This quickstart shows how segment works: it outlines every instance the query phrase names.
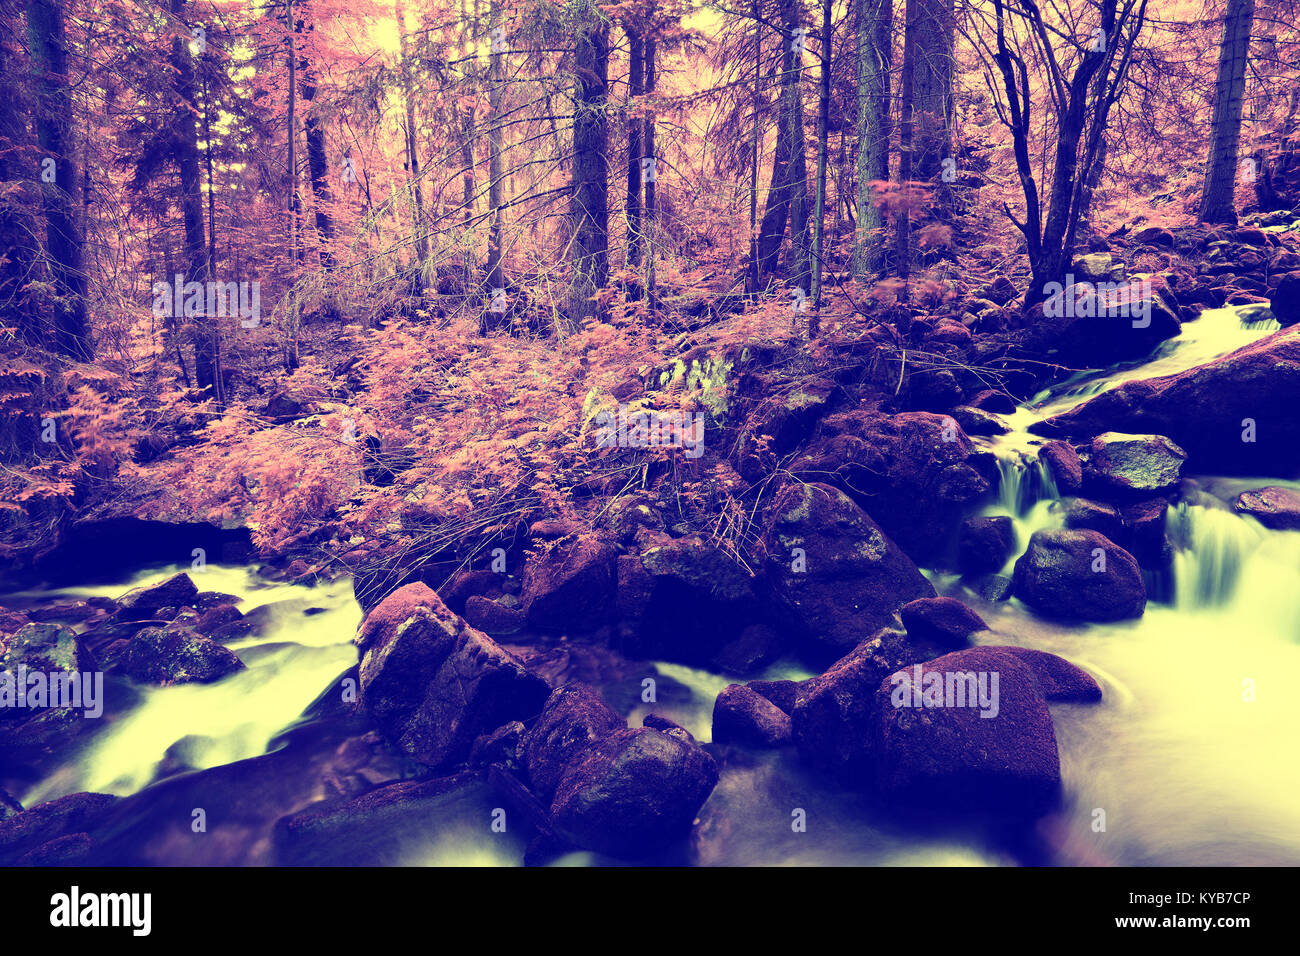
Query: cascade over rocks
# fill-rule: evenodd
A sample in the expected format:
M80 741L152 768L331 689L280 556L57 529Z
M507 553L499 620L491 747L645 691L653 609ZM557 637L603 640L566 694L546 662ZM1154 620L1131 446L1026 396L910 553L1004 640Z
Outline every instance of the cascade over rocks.
M1069 620L1112 621L1141 616L1146 605L1146 590L1138 563L1133 556L1096 531L1047 529L1034 532L1026 551L1016 562L1013 575L1014 594L1043 616Z
M924 412L905 412L893 415L860 410L828 416L805 452L790 465L791 472L802 480L827 482L845 490L913 560L924 560L940 555L969 504L989 490L991 473L997 468L990 455L980 452L952 417Z
M1039 360L1072 368L1097 368L1123 361L1145 358L1160 343L1181 334L1176 301L1154 282L1148 286L1135 281L1113 287L1078 284L1068 287L1046 302L1032 306L1027 329L1019 336L1020 347L1024 353ZM1101 282L1115 282L1108 277Z
M1187 467L1194 471L1214 474L1291 476L1300 472L1300 417L1293 412L1300 403L1300 328L1284 329L1209 363L1176 374L1126 383L1101 394L1067 412L1029 426L1031 432L1048 436L1090 437L1113 431L1166 436L1187 452Z
M854 647L894 619L895 611L910 599L934 596L934 588L907 556L844 492L824 484L792 484L783 489L773 502L766 538L769 578L776 598L790 621L812 648L838 653Z

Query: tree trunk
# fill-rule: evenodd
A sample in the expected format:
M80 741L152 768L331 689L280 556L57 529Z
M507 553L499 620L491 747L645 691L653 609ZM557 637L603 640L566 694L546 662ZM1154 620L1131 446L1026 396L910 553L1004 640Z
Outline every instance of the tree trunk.
M905 8L905 22L900 99L900 134L898 183L903 197L896 216L896 268L905 285L910 273L911 257L910 212L906 198L913 175L914 90L918 27L917 20L921 0L907 0Z
M822 8L821 82L819 95L816 194L813 230L811 293L813 310L819 309L821 301L822 259L824 244L824 211L826 196L829 108L831 95L832 17L833 0L823 0Z
M1220 49L1208 160L1198 217L1200 222L1237 224L1234 197L1247 57L1256 0L1229 0Z
M656 118L654 112L649 112L644 121L644 157L650 164L650 169L654 174L645 178L645 214L644 221L646 252L646 275L647 299L651 315L657 310L655 245L656 231L656 189L657 167L656 136ZM652 35L645 40L645 88L648 95L653 93L657 83L656 40Z
M857 217L853 267L854 275L860 277L882 269L884 216L874 200L870 182L889 180L889 125L890 71L892 67L892 0L857 0L857 94L858 98Z
M573 275L570 291L569 321L574 328L582 319L599 314L594 296L606 283L608 276L608 219L606 165L608 126L606 107L608 88L608 23L591 0L575 0L576 30L574 53L575 93L574 141L570 214L574 230L571 251Z
M318 88L317 79L305 50L300 56L298 66L302 73L301 96L307 107L304 119L304 126L309 175L315 207L315 223L320 243L320 261L326 272L333 271L334 265L332 242L335 228L328 208L332 198L328 178L328 166L324 127L314 103ZM301 34L305 24L300 18L295 25L295 32ZM314 25L306 27L308 31L314 30Z
M413 228L417 258L417 274L413 285L415 291L422 293L424 276L429 252L428 236L425 231L425 219L420 167L417 148L416 119L414 103L414 90L413 65L408 54L402 2L398 0L394 7L399 36L399 70L402 80L405 121L405 140L408 177L413 199Z
M636 98L644 94L644 45L640 32L635 28L630 26L625 29L629 46L629 66L628 95L629 115L627 121L627 178L625 202L625 213L627 225L627 244L626 263L629 270L639 266L641 257L641 174L640 165L643 135L641 119L631 114Z
M504 278L502 274L502 198L504 173L503 168L503 134L499 119L500 115L502 92L502 53L498 45L495 32L489 66L489 194L488 198L490 213L488 258L487 262L486 279L489 290L504 288ZM491 0L489 11L490 26L494 31L500 28L500 17L499 0Z
M953 50L955 23L952 0L918 0L913 67L913 138L914 142L913 179L937 185L940 198L948 191L942 185L943 160L952 158L953 84Z
M782 42L781 94L779 100L777 123L778 127L771 180L757 244L758 266L759 277L774 270L788 221L791 235L791 253L786 266L790 284L806 289L808 259L807 252L807 177L803 138L802 98L800 85L801 61L795 50L795 31L799 26L798 5L796 0L781 0Z
M56 179L43 190L47 235L47 251L57 296L54 313L54 351L78 361L87 361L94 357L85 301L86 279L83 267L82 235L74 211L73 197L78 183L76 164L72 154L71 101L67 77L67 55L63 8L53 0L31 0L28 9L28 23L37 94L35 125L43 159L53 159Z
M178 168L182 214L184 224L186 281L208 282L212 278L205 237L202 192L197 141L197 110L193 61L187 41L178 36L173 39L170 58L173 71L174 113L174 148ZM193 343L196 385L202 390L208 390L211 398L221 400L220 361L220 341L218 317L199 314L188 324ZM170 12L180 23L186 0L170 0Z
M0 271L0 324L18 329L23 341L32 346L43 346L43 331L36 312L30 306L29 294L23 290L29 271L37 257L34 226L31 218L17 202L2 202L0 206ZM28 129L23 111L28 104L19 100L15 89L15 95L0 96L0 140L10 148L0 150L0 182L10 183L33 178L30 163L25 163L15 147L28 142ZM16 76L19 69L18 40L6 31L0 31L0 76Z

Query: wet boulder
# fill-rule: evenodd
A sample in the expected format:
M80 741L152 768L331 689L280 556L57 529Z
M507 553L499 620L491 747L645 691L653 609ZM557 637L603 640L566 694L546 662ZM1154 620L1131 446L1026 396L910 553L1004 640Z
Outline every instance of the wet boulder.
M953 417L923 412L906 412L893 415L859 410L828 416L804 454L791 463L790 472L804 480L832 484L847 492L913 560L923 561L941 555L967 507L989 489L989 464Z
M23 856L64 836L93 830L104 822L121 798L110 794L82 792L68 795L30 808L0 821L0 865L11 865Z
M963 573L976 574L1000 571L1014 552L1016 545L1016 533L1013 519L1008 516L976 517L963 520L958 543L958 564Z
M1048 529L1032 534L1027 550L1016 562L1013 575L1013 593L1037 612L1046 617L1068 620L1111 621L1142 616L1146 602L1146 590L1138 563L1129 553L1096 531Z
M958 648L967 646L973 633L987 629L987 625L979 615L957 599L949 597L931 597L918 599L905 604L899 612L910 642L924 642L943 648Z
M951 414L967 435L989 436L1005 434L1011 431L1010 427L997 415L985 410L968 406L958 406L953 408Z
M1095 437L1089 447L1086 468L1086 479L1108 492L1127 496L1147 495L1171 488L1180 480L1182 467L1188 454L1175 443L1161 435L1106 432Z
M625 727L625 721L606 705L597 692L587 684L569 683L553 691L546 701L540 716L524 736L521 745L522 763L533 791L540 797L549 802L568 767L577 762L593 745Z
M1031 670L1038 690L1047 702L1093 703L1102 699L1102 690L1093 677L1081 668L1056 655L1036 649L1012 646L989 647L989 649L1003 651L1017 659Z
M527 620L530 625L547 630L588 629L608 620L613 608L615 589L615 553L612 547L594 535L580 535L542 545L527 561L524 571L521 596Z
M892 621L898 608L913 598L934 596L934 589L907 555L845 493L824 484L795 484L787 486L773 502L766 538L769 577L776 596L793 625L810 645L823 651L844 653Z
M500 600L492 600L481 595L471 595L466 602L464 616L469 624L491 635L513 635L524 629L525 615L520 607L508 606Z
M712 723L712 739L714 743L768 748L781 746L791 742L791 718L772 702L745 685L733 684L724 689L715 700Z
M176 608L194 603L199 593L188 574L179 573L156 585L133 589L117 599L116 619L126 621L152 618L159 609L170 607Z
M732 556L715 543L692 534L675 539L657 531L640 535L640 555L620 556L618 608L631 623L621 647L628 656L717 666L722 658L741 663L746 656L769 657L779 649L770 641L772 634L752 633L749 650L744 647L745 628L754 621L756 605L752 574Z
M212 636L214 632L225 626L241 620L244 616L238 609L231 604L220 604L203 611L199 616L194 626L196 630L207 636Z
M1283 327L1288 327L1300 322L1300 271L1293 271L1284 275L1272 293L1270 300L1270 309Z
M714 759L702 749L673 736L646 727L616 731L598 742L575 764L571 765L559 784L551 808L551 820L555 832L580 847L615 856L636 856L662 849L666 843L686 837L698 813L717 783L718 769Z
M1077 494L1083 486L1083 468L1081 459L1077 451L1068 443L1061 441L1052 441L1043 445L1038 454L1040 461L1044 463L1059 493L1063 495Z
M875 694L882 680L897 669L920 658L896 632L882 630L817 676L801 684L791 715L791 734L801 758L808 763L856 784L868 784L874 771Z
M1113 431L1165 436L1188 453L1187 467L1197 472L1234 475L1295 474L1300 471L1300 417L1293 412L1300 404L1300 326L1282 330L1209 363L1176 374L1129 382L1104 392L1069 411L1033 424L1030 431L1045 436L1094 436Z
M376 643L386 643L392 639L398 627L411 617L417 609L441 606L441 601L437 593L423 583L415 582L399 588L386 597L366 615L353 642L363 651Z
M959 651L889 674L876 691L878 782L884 797L900 805L963 812L980 811L1019 816L1040 814L1056 807L1061 793L1059 756L1052 719L1034 671L1017 657L1000 648L978 647Z
M388 633L377 636L362 658L359 673L362 703L397 749L421 764L436 767L464 761L477 737L513 720L529 721L539 712L549 692L547 684L486 635L471 627L434 596Z
M1072 368L1104 367L1116 362L1144 358L1162 342L1179 334L1182 328L1174 304L1167 300L1153 284L1135 281L1125 283L1103 280L1095 284L1090 281L1049 290L1046 301L1034 307L1029 327L1022 335L1021 346L1030 357Z
M136 681L164 686L182 683L208 683L216 681L246 667L233 651L190 628L181 626L163 627L147 627L136 633L116 656L116 670Z
M777 706L783 712L789 715L793 712L801 686L800 682L786 679L780 680L751 680L744 685Z
M1166 521L1169 505L1168 499L1157 497L1136 502L1123 506L1122 515L1127 534L1127 548L1145 567L1160 567L1167 563L1171 550L1166 537Z
M81 672L87 674L95 670L95 663L82 638L70 628L49 624L34 623L23 626L10 636L0 639L0 691L5 699L17 691L22 675L26 675L30 690L30 678L39 674L43 685ZM30 706L21 708L6 699L7 706L0 706L0 721L30 717L34 711Z
M1250 515L1267 527L1279 530L1291 530L1300 529L1300 494L1293 489L1274 486L1243 492L1236 500L1234 507L1238 513Z
M740 431L732 458L740 475L750 481L759 480L774 469L777 459L785 455L806 439L818 420L825 415L839 394L839 387L831 380L815 380L793 386L788 392L763 399L748 416Z
M1122 541L1127 534L1120 511L1112 505L1083 498L1069 498L1062 501L1059 506L1063 513L1063 520L1065 528L1075 530L1094 530L1115 542Z

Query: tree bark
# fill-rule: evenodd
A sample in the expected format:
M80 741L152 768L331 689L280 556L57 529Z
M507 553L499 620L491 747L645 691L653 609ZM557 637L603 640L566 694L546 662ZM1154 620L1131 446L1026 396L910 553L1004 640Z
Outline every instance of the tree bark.
M503 133L500 123L500 114L502 94L502 52L494 46L490 54L489 69L489 194L488 199L490 212L488 257L486 273L488 290L504 288L504 278L502 272L502 200L504 172L503 167ZM492 31L500 28L500 15L499 0L491 0L489 11L489 20Z
M574 328L584 318L597 316L599 311L593 297L608 281L608 218L606 162L608 139L608 119L605 111L608 91L608 23L591 0L575 0L576 30L574 52L574 142L570 215L574 232L571 246L572 276L569 299L569 321Z
M775 268L787 223L790 227L791 249L787 264L787 277L792 285L807 289L808 263L808 246L807 173L804 152L802 96L800 81L802 63L794 48L795 30L800 27L797 0L781 0L782 44L781 94L779 99L777 140L769 189L757 245L759 278Z
M629 46L629 60L627 138L627 177L625 201L625 214L627 226L627 241L626 263L629 269L639 267L641 256L641 174L640 165L643 137L642 120L631 113L637 97L644 95L644 44L640 31L631 25L625 29Z
M1200 222L1237 224L1234 190L1238 170L1237 160L1245 82L1245 73L1256 0L1229 0L1220 49L1207 168L1198 214Z
M83 267L83 240L72 200L78 183L76 163L72 153L71 100L67 76L67 56L64 8L53 0L31 0L28 9L28 23L37 94L35 125L42 156L55 162L55 181L43 189L47 236L47 251L56 292L53 345L56 352L78 361L89 361L94 356L86 308L86 278Z
M860 277L882 269L884 216L873 197L870 182L889 180L889 127L890 71L892 67L892 0L857 0L857 94L858 98L857 217L853 266L854 275Z
M179 176L181 210L184 225L186 281L208 282L212 277L205 236L201 178L199 166L197 116L194 67L188 41L178 36L173 39L170 58L173 70L174 116L174 138L173 143ZM221 400L220 359L220 336L216 316L200 314L187 323L193 342L196 383L199 389L209 391L211 397ZM176 21L183 24L184 0L170 0L170 12Z
M832 16L833 0L822 0L821 84L819 93L816 195L813 228L811 294L813 310L820 309L821 300L822 260L824 244L824 211L826 196L829 111L831 92L832 40Z
M302 75L301 96L307 108L304 117L304 128L308 162L308 168L315 209L314 219L320 243L320 259L322 267L329 273L335 266L332 248L334 225L328 208L332 200L328 177L328 167L324 126L315 104L318 82L309 58L304 49L300 56L298 65ZM299 19L295 25L295 33L303 34L304 20ZM314 25L306 25L307 32L314 32Z

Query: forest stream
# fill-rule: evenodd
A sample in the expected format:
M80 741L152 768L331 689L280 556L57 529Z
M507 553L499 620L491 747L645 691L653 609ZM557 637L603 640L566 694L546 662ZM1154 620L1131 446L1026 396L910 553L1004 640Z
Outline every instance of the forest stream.
M1152 599L1140 619L1110 624L1056 625L1030 613L1018 599L987 602L950 574L926 572L941 594L958 594L989 623L977 644L1026 646L1061 655L1091 673L1103 690L1099 705L1053 704L1064 794L1061 808L1022 833L989 832L942 819L904 820L803 767L794 752L715 748L721 775L689 841L663 850L653 861L702 864L1239 865L1300 864L1300 742L1273 729L1300 726L1300 577L1300 532L1271 530L1230 508L1236 495L1262 481L1198 476L1186 480L1166 524L1175 552L1168 581L1144 571ZM247 668L216 682L152 687L109 676L105 719L48 763L39 779L6 782L25 807L86 790L122 796L105 849L117 862L180 865L281 863L271 836L276 821L324 798L353 794L404 775L394 758L378 751L354 757L368 729L365 718L337 705L358 658L353 639L362 615L347 577L313 587L267 582L252 567L209 564L200 571L174 566L139 569L123 580L5 594L0 603L16 610L110 596L187 570L200 588L239 596L243 614L264 607L259 633L228 643ZM1126 381L1177 372L1214 359L1278 329L1275 321L1251 321L1252 309L1208 309L1144 363L1076 377L1041 393L1006 418L1013 431L984 441L1001 460L1002 486L978 511L1014 519L1020 554L1033 530L1061 525L1059 501L1049 472L1034 458L1028 426ZM386 839L331 830L328 863L521 865L526 843L511 827L496 833L488 826L499 801L481 780L458 788L436 803L383 818ZM714 699L733 679L678 663L612 668L618 676L595 684L635 727L650 709L682 725L703 745L710 741ZM655 673L659 697L653 706L635 703L642 673ZM785 661L761 677L803 680L814 673ZM597 854L571 851L558 864L615 863ZM799 809L807 816L806 832L789 825ZM206 826L197 837L192 823L201 808Z

